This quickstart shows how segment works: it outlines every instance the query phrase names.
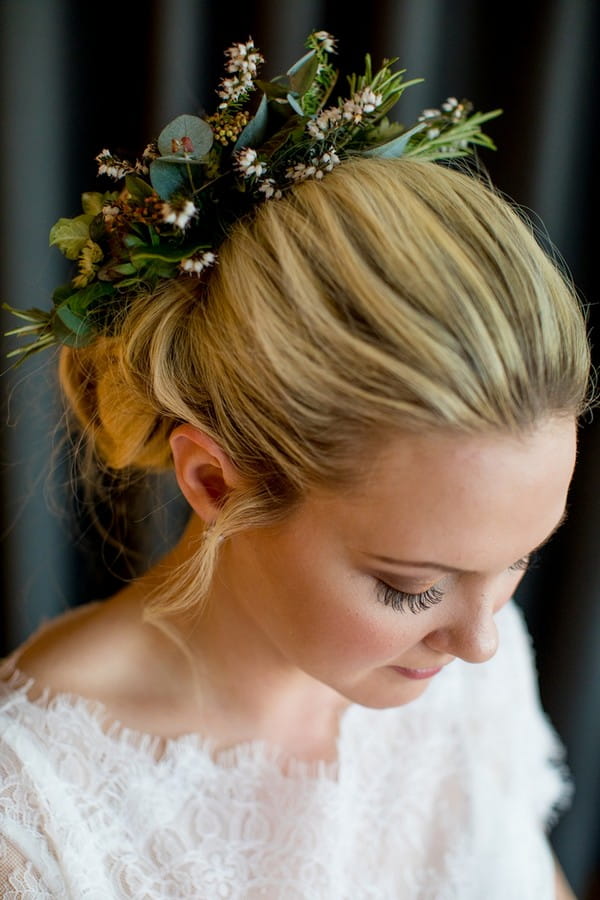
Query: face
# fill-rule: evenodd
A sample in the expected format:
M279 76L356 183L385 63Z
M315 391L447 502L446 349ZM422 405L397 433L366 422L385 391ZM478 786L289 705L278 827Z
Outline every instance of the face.
M575 458L576 430L573 420L551 420L519 438L507 436L398 435L376 455L364 459L365 478L355 488L335 493L315 490L283 524L242 533L227 543L222 580L229 609L243 619L245 640L283 673L301 673L329 686L349 700L371 707L397 706L417 699L441 668L458 658L480 664L494 656L498 641L494 615L511 597L534 550L544 543L562 519Z

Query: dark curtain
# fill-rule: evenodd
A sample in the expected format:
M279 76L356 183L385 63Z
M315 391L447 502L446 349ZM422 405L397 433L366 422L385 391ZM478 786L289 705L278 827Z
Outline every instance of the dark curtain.
M504 115L488 127L500 149L482 158L498 187L532 213L544 241L556 244L590 308L590 325L597 328L597 252L593 215L597 196L599 4L594 0L547 0L514 4L451 0L387 0L350 11L349 3L283 0L210 4L201 0L161 0L102 5L62 0L0 0L1 123L0 176L1 299L18 306L46 305L53 287L67 278L64 260L47 243L48 229L60 215L77 215L81 188L93 189L96 171L94 156L104 147L134 155L176 114L213 108L225 47L250 35L266 55L268 77L278 73L301 54L307 32L325 28L339 38L341 69L358 69L367 50L376 58L398 56L410 76L425 76L426 82L408 92L399 114L410 123L422 108L438 105L448 94L471 97L479 109L504 108ZM0 653L9 651L44 619L71 605L110 594L138 563L135 554L129 562L93 536L93 521L72 485L55 386L55 358L38 358L2 377L2 430L0 447L2 518L2 606ZM543 702L565 743L577 787L573 805L553 833L554 846L579 897L599 898L600 826L600 579L596 543L600 536L599 481L600 428L590 420L582 426L579 464L572 490L568 522L544 552L539 567L527 575L519 594L536 646ZM129 511L128 543L142 556L160 553L181 525L184 513L172 484L156 483L152 490L121 496ZM112 527L109 511L100 512L105 526ZM5 316L2 331L13 324Z

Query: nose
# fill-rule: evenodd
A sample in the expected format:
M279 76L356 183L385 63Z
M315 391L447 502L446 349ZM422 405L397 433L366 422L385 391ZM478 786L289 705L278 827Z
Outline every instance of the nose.
M449 611L448 622L429 633L423 640L426 645L440 654L451 655L472 663L482 663L492 658L498 649L498 634L493 613L500 607L480 592L478 597L456 604L455 608Z

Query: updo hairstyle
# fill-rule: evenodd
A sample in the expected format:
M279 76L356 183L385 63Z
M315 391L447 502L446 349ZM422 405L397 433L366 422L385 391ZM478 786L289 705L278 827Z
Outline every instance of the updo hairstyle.
M219 263L205 280L184 276L131 303L115 337L100 339L87 348L62 350L61 381L74 413L101 461L111 470L163 470L172 467L168 438L175 425L188 422L210 435L228 453L248 489L232 492L171 596L153 604L153 612L197 607L208 589L221 540L246 527L265 525L285 517L313 486L341 487L366 474L358 464L367 448L399 430L522 433L549 416L580 415L588 401L590 357L582 308L569 281L536 242L531 225L480 178L427 161L363 159L345 161L321 181L300 182L280 199L263 202L250 219L238 223L219 250Z

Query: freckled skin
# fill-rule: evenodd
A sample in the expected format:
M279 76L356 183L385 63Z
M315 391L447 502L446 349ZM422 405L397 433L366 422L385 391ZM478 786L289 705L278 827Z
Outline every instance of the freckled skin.
M451 435L397 435L378 456L365 462L369 472L360 486L340 494L315 491L287 521L276 526L244 532L227 542L210 601L211 614L202 633L204 647L212 634L212 656L238 668L242 679L251 671L279 683L317 680L351 701L374 707L398 706L416 699L430 682L409 680L390 667L427 668L446 664L456 657L475 663L487 661L497 650L497 636L493 615L510 599L523 572L509 569L546 539L562 517L575 459L576 432L574 420L555 419L518 438L502 435L462 437ZM434 585L445 593L441 602L421 612L395 611L377 598L376 576L402 591L418 594ZM372 554L411 562L400 565L372 561ZM435 562L439 568L413 566L420 561Z

